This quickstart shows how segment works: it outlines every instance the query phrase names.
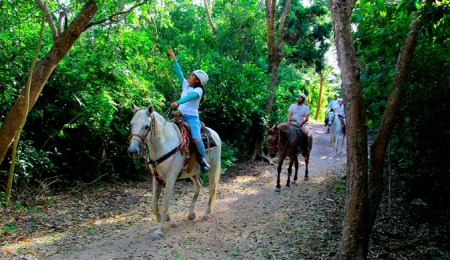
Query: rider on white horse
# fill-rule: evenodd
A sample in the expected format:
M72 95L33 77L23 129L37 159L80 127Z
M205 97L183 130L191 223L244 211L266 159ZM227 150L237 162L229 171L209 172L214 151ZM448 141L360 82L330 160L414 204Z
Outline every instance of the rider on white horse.
M339 105L337 109L336 107L336 113L341 121L343 125L343 130L344 138L346 135L346 122L345 111L343 103L343 99L341 98L339 98L338 101Z
M339 95L337 94L338 93L334 94L334 99L330 101L327 107L327 109L326 113L328 114L328 112L332 110L335 111L339 106L338 99ZM325 117L325 126L328 126L326 134L328 134L330 133L330 129L327 121L327 117Z
M210 166L205 159L205 147L201 139L200 124L198 109L200 104L204 99L204 94L205 92L204 87L209 79L207 74L201 70L195 70L186 81L183 75L181 69L171 48L167 51L173 61L174 69L177 75L182 88L181 98L170 105L171 108L178 108L183 114L183 120L187 122L190 128L191 134L201 159L199 162L201 173L206 173L210 170Z

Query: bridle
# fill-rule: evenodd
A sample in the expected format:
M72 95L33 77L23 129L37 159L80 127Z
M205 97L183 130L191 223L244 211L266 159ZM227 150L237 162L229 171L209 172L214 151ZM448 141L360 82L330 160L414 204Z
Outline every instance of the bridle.
M128 139L131 143L131 140L135 137L139 137L139 139L136 139L140 142L141 146L141 152L140 156L141 158L145 158L146 155L145 150L145 141L150 132L154 135L156 134L155 119L153 112L151 115L151 122L152 120L151 126L150 126L145 134L130 134L130 137L129 135ZM134 112L135 115L138 111L145 109L141 109ZM150 141L151 143L151 138Z
M277 140L273 146L268 146L269 151L270 150L275 150L273 149L277 150L277 147L278 145L281 141L281 134L279 129L276 130L277 136ZM285 142L283 150L280 153L280 155L283 154L283 153L286 149L288 143L290 139L291 133L289 133L289 135L287 139L286 140L286 144Z
M156 128L155 117L153 113L151 113L151 125L147 131L144 135L140 134L131 134L128 138L130 142L135 137L139 137L138 141L141 143L141 153L140 157L144 159L146 164L146 168L150 175L154 177L160 184L164 185L163 177L168 173L172 166L174 161L175 161L176 155L180 150L188 150L189 143L189 139L187 136L186 129L182 128L181 133L179 144L173 149L158 159L156 160L152 160L149 155L146 161L145 142L149 134L155 136L156 136ZM172 160L169 166L165 172L161 176L157 170L157 165L169 158L172 155ZM153 171L149 166L151 165L153 167ZM152 142L150 137L150 143ZM139 110L134 113L136 114Z

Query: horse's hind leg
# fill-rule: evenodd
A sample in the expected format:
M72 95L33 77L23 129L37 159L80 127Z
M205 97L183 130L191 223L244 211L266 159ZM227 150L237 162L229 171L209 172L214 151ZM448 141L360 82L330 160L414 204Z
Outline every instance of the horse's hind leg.
M196 216L195 211L195 205L199 195L202 184L202 182L198 174L194 176L193 175L190 179L193 181L194 185L194 189L195 191L190 205L188 217L189 220L194 220Z
M303 179L307 180L309 179L308 175L308 171L309 159L310 154L308 154L304 156L305 162L305 178Z
M204 220L208 220L210 216L210 214L214 208L215 202L216 201L218 185L221 172L220 164L220 160L216 160L215 163L211 164L212 169L209 174L209 199L207 207L204 215L202 219Z
M292 182L291 183L291 184L295 184L297 180L298 172L299 164L298 159L296 154L294 164L295 169L294 178Z

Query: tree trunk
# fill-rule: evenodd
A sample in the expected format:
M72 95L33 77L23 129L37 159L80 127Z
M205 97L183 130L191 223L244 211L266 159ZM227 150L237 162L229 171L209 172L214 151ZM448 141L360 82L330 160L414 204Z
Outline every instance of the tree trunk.
M278 42L277 39L275 27L276 23L275 21L276 17L276 0L266 0L266 25L267 35L268 57L268 72L272 75L268 87L269 93L270 93L265 103L265 112L268 117L272 109L275 91L275 87L277 82L277 75L280 63L284 57L283 51L282 49L283 45L284 29L284 23L288 14L290 7L291 0L286 1L282 15L280 19L278 30ZM259 142L255 142L255 149L252 157L256 157L257 154L263 158L268 158L261 153L261 145Z
M362 95L360 77L356 54L353 42L351 30L350 16L356 1L357 0L338 0L334 2L330 1L330 6L333 22L333 29L339 64L341 72L342 88L347 119L347 177L346 192L345 213L343 223L343 230L340 245L336 259L364 259L367 254L368 246L367 242L369 237L371 228L368 223L369 213L369 209L367 201L368 197L368 160L367 137L366 115Z
M61 35L56 38L52 47L49 51L36 66L33 72L33 80L30 87L30 100L28 112L30 111L36 102L46 82L58 64L68 52L78 38L85 29L89 22L94 16L98 9L96 0L89 0L71 24ZM25 102L23 98L19 98L8 113L0 130L0 164L1 164L13 140L16 133L19 129L19 124L24 116L23 109ZM25 95L24 91L23 89L21 96Z
M278 31L278 43L275 29L276 9L276 0L266 0L266 22L267 34L268 56L268 70L271 75L270 84L269 82L268 89L270 93L265 105L265 111L268 116L271 112L274 98L275 88L277 81L277 73L281 62L284 57L283 50L282 51L283 43L284 31L283 29L286 18L289 11L290 7L291 0L286 1L282 15L280 19Z
M370 171L368 171L367 148L367 128L365 124L365 110L362 98L359 70L350 27L350 16L356 0L348 1L340 0L334 2L330 2L335 40L338 56L339 65L341 72L343 93L347 118L348 153L345 213L343 223L343 231L338 252L334 259L366 259L368 254L369 237L372 231L383 190L383 169L385 152L393 130L402 92L402 86L406 80L409 69L417 42L417 33L422 24L421 18L417 19L417 14L412 18L413 23L410 27L407 37L401 49L397 64L394 80L383 117L382 123L372 146L370 154Z
M316 112L315 116L315 120L317 120L320 112L321 102L323 87L323 73L321 73L320 76L320 83L319 94L318 99Z

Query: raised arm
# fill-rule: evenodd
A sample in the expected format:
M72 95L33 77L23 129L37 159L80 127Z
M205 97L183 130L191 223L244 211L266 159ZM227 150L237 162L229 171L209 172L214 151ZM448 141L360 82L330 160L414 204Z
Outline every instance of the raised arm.
M182 72L181 68L176 59L176 57L171 47L169 47L168 54L171 58L173 62L173 68L176 73L177 76L179 81L180 85L182 85L185 79L182 73Z

